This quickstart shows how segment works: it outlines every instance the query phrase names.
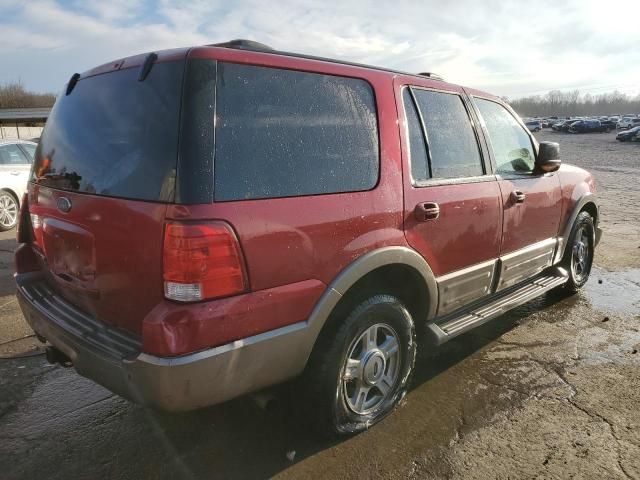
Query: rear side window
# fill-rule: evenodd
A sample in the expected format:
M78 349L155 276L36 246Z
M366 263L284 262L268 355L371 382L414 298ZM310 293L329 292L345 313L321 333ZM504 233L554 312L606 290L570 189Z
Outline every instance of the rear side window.
M475 102L486 127L495 159L498 173L528 173L533 171L535 158L530 137L509 111L501 105L495 102L478 98L474 98Z
M412 178L416 180L422 180L430 178L429 165L423 132L420 119L417 112L410 90L406 87L403 91L403 101L407 123L407 130L409 146L409 156Z
M377 184L379 169L378 133L374 94L369 84L363 80L312 73L219 62L216 86L216 114L214 176L214 196L217 201L297 196L369 190Z
M457 94L446 93L416 89L412 89L417 105L419 113L425 128L428 159L432 179L443 179L478 176L484 174L478 143L466 108L461 97ZM420 181L430 177L422 176L430 170L414 164L420 160L412 158L412 172L414 179Z
M27 164L31 163L22 150L15 144L0 146L0 165L14 165Z

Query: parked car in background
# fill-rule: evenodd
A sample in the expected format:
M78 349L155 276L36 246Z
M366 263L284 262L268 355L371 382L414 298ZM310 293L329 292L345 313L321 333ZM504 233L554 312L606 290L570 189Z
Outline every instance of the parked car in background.
M569 132L570 129L573 124L579 121L582 121L582 119L581 119L573 118L575 119L566 120L568 121L564 122L561 128L561 131L565 132Z
M575 121L576 120L562 120L552 125L552 129L555 131L564 131L565 126L568 130L569 125Z
M0 140L0 231L5 231L14 228L17 222L19 206L27 186L28 178L37 145L33 142L17 140Z
M598 120L579 120L570 124L568 131L571 133L582 133L609 132L612 130L608 125L604 125Z
M637 126L630 129L619 132L616 136L616 140L621 141L621 142L634 140L634 138L640 131L640 126Z
M617 123L617 128L625 130L636 126L640 125L640 118L625 117L618 122Z
M606 127L608 127L610 131L615 130L616 128L616 122L606 119L602 120L600 120L601 124Z
M530 132L537 132L541 131L542 127L542 122L539 120L531 120L526 122L525 123Z
M558 143L537 141L510 107L497 97L430 77L280 52L255 42L235 41L224 44L163 51L118 60L72 77L50 114L37 151L26 202L21 207L15 279L20 308L39 338L48 340L47 360L76 368L77 372L134 401L172 411L201 408L302 376L295 384L295 406L302 419L333 435L363 432L392 412L408 392L418 347L440 345L558 286L574 293L588 282L595 248L601 236L594 175L575 166L561 164Z
M640 142L640 130L638 131L637 131L635 135L632 139L632 141L636 142Z

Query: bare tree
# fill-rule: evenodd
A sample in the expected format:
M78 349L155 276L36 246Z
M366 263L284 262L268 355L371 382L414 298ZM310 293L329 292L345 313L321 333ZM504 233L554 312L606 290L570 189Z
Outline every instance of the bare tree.
M16 108L39 107L52 107L55 101L55 95L50 93L36 93L27 91L21 83L17 82L18 83L10 83L0 87L0 108Z
M557 90L553 90L542 96L536 95L513 100L508 102L521 116L532 117L559 116L596 115L640 114L640 95L633 97L617 91L598 95L587 94L583 96L578 90L564 92Z

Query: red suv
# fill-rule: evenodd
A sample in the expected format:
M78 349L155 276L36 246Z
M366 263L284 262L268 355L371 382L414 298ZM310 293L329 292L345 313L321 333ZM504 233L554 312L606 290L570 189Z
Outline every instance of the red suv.
M349 433L367 428L392 410L406 392L416 356L415 328L424 327L430 340L439 345L559 285L575 291L587 281L600 231L593 176L578 168L560 164L558 144L537 141L506 103L486 93L454 85L428 74L417 75L272 50L254 42L234 41L225 44L159 52L119 60L73 76L55 104L40 143L20 216L16 261L18 297L26 319L48 347L48 360L73 365L79 373L134 401L170 410L185 410L210 405L300 376L306 402L317 422L332 432Z

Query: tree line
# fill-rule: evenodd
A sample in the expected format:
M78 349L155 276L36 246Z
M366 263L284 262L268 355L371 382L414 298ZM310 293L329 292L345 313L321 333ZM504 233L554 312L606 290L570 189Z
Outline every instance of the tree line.
M535 95L512 100L504 98L518 114L524 117L569 116L592 116L626 114L640 114L640 94L634 97L617 91L595 95L589 93L582 95L578 90L568 91L553 90L544 95Z
M19 108L52 107L56 98L55 94L47 93L36 93L28 91L19 81L15 83L9 83L4 85L0 85L0 108Z
M586 94L582 95L578 90L568 91L553 90L544 95L535 95L512 100L507 97L502 98L510 104L518 114L525 117L566 116L587 116L629 114L640 114L640 94L634 97L617 91L596 95ZM0 108L52 107L56 98L55 94L30 92L19 82L0 85Z

